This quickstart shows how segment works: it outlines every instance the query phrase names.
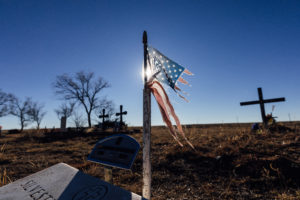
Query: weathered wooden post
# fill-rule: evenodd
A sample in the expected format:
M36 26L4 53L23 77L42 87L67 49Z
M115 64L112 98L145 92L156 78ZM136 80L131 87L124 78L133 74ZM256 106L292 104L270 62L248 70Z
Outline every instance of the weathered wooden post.
M144 197L150 200L151 198L151 156L150 152L151 144L151 95L150 90L147 84L148 79L147 74L147 57L148 53L147 46L147 33L145 30L143 33L144 55L144 79L143 100L143 189L142 193L143 197Z
M105 166L104 169L104 178L106 182L113 184L112 169L111 167Z

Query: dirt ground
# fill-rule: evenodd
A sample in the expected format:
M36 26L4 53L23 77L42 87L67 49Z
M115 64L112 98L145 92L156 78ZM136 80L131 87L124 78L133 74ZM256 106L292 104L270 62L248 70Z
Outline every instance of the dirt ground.
M291 123L281 123L280 127L271 131L264 131L250 132L251 124L225 124L203 125L191 125L183 127L187 136L196 148L194 152L186 143L184 147L179 146L173 139L165 127L152 127L152 195L154 200L178 199L182 200L205 199L300 199L300 122ZM104 133L96 130L86 130L78 132L72 131L61 133L57 130L27 130L23 133L12 132L3 134L0 138L0 186L4 185L58 163L63 162L81 170L86 173L104 180L103 166L87 161L87 157L98 140L113 133L109 132ZM141 195L142 191L142 151L141 149L131 170L113 169L113 184ZM126 133L142 144L142 128L137 127L129 129Z

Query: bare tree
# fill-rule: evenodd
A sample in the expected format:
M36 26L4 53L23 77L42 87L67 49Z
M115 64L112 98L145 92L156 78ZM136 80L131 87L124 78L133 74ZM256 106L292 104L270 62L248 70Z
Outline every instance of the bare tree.
M59 76L58 75L54 84L55 92L58 95L62 97L66 100L73 100L79 102L83 107L87 115L88 123L89 128L92 126L91 121L91 115L92 111L98 108L97 102L99 101L98 95L102 90L109 87L109 84L101 76L95 80L95 75L91 72L89 73L81 71L76 73L76 74L73 78L66 74Z
M66 103L62 103L58 109L55 109L55 113L56 113L59 119L62 119L60 118L65 117L67 121L67 117L68 119L72 114L76 103L74 102L64 102Z
M4 92L3 93L0 89L0 117L2 117L8 114L8 108L7 104L9 100L9 95Z
M75 126L77 129L83 127L84 127L85 123L83 118L82 115L81 115L77 112L73 112L72 117L73 122Z
M44 106L40 104L39 104L36 102L31 102L30 106L29 104L29 109L27 114L29 117L31 121L36 122L37 126L38 131L40 127L40 125L42 120L46 114L47 113L43 111Z
M21 130L20 129L21 133L25 127L29 124L27 123L31 121L29 116L28 115L29 110L32 103L32 100L29 98L28 97L23 101L13 95L10 95L9 101L9 114L10 114L19 118L20 122Z

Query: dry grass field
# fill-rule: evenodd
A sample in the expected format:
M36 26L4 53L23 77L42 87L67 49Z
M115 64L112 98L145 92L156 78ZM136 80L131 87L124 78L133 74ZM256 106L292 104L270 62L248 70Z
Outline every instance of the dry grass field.
M173 140L165 127L152 127L152 164L153 172L152 187L153 200L178 199L182 200L205 199L300 199L300 123L284 123L283 125L291 129L271 132L263 131L251 133L249 124L235 124L191 125L184 128L188 138L197 147L195 152L187 145L182 148ZM60 162L64 162L100 179L104 179L102 165L87 161L87 156L97 141L102 138L111 134L110 132L102 133L95 130L86 130L82 132L73 132L61 133L57 131L43 130L38 133L33 130L28 130L24 133L17 133L3 134L0 138L0 185L4 185L55 164ZM113 180L114 184L138 194L142 192L142 152L141 149L131 171L118 169L113 169ZM142 145L142 133L129 131L128 134L138 140Z

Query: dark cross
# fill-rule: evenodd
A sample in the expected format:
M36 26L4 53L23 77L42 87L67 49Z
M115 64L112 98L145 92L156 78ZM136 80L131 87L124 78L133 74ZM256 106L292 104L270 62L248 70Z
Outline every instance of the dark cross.
M105 116L105 109L102 110L102 115L99 116L99 118L102 118L102 126L104 126L104 122L105 118L109 117L109 116L107 113Z
M119 116L120 114L120 129L122 127L123 119L123 115L126 115L127 113L127 111L124 111L123 113L123 105L120 105L120 112L115 114L117 115L115 116Z
M257 88L259 97L259 99L260 100L256 101L240 102L240 105L243 106L247 105L260 104L260 107L262 119L265 126L267 126L267 122L265 113L265 109L264 104L267 103L280 102L285 101L285 98L284 97L271 99L263 99L262 89L261 88Z

